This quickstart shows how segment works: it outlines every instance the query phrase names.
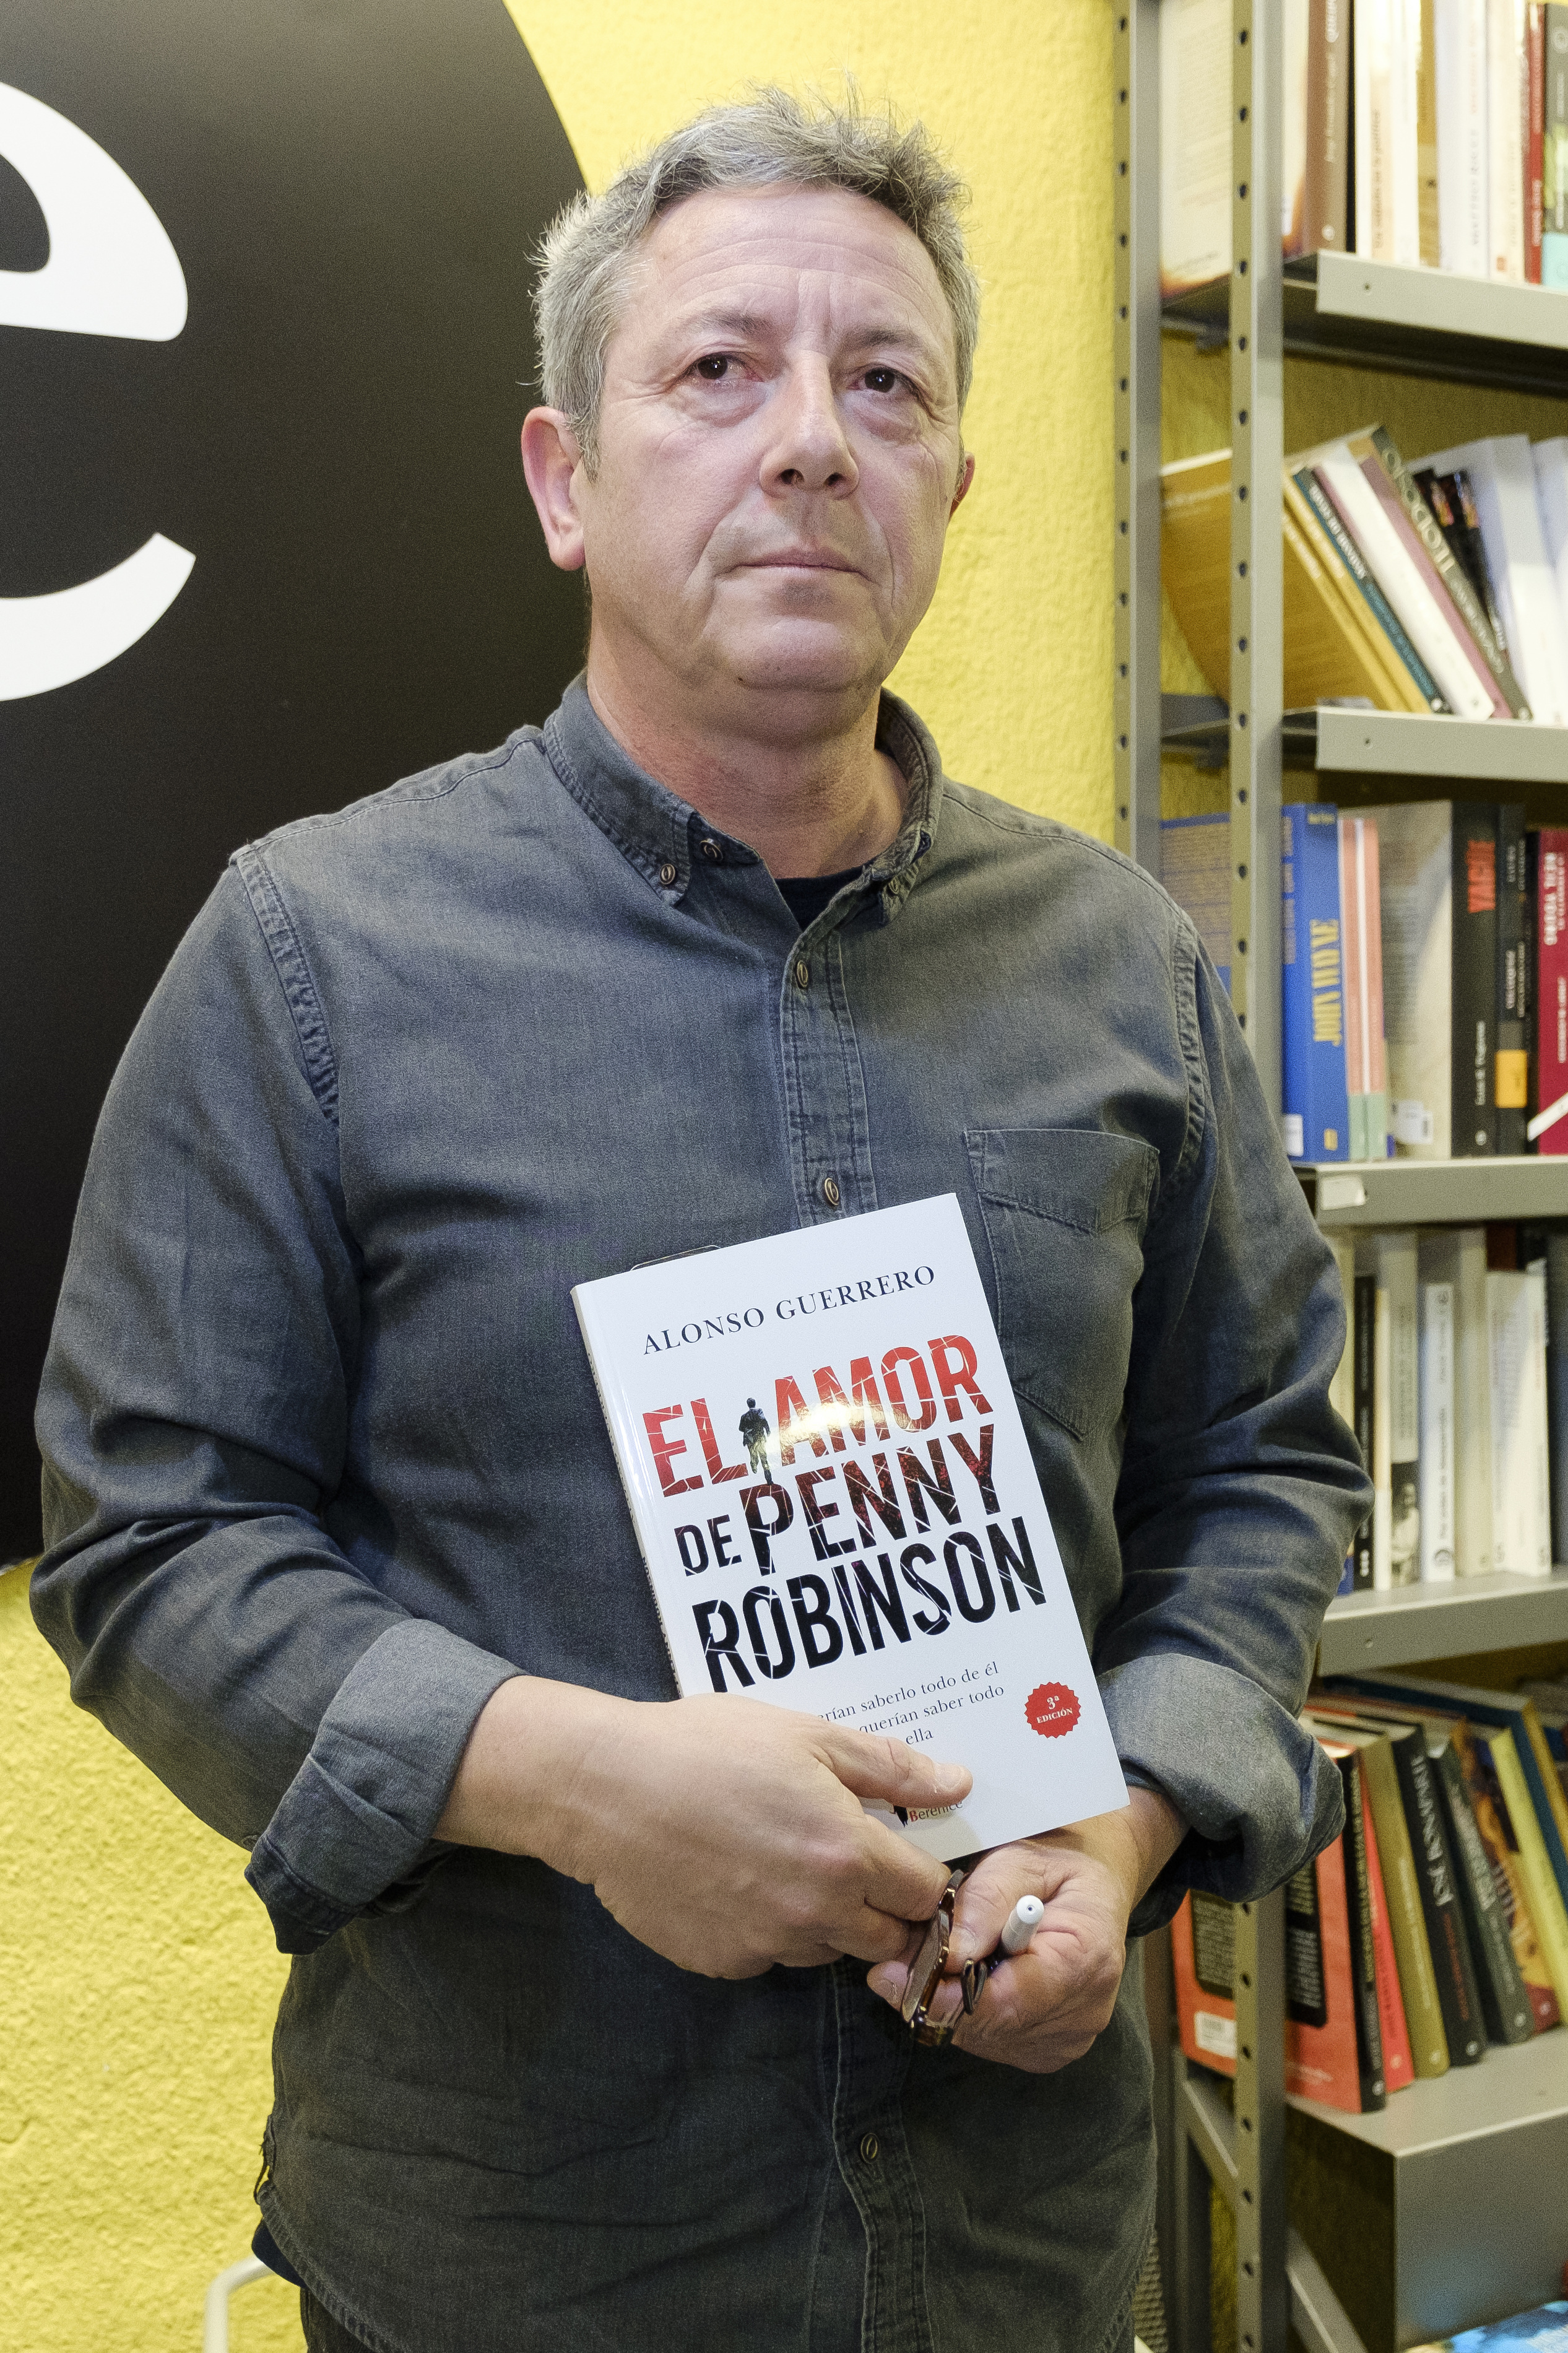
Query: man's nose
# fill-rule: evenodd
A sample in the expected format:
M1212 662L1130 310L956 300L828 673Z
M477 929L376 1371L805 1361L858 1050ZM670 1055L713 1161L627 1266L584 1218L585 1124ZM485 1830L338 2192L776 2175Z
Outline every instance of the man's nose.
M809 359L792 365L767 409L770 434L762 469L764 488L832 491L844 496L858 487L858 470L845 427L829 370L822 360Z

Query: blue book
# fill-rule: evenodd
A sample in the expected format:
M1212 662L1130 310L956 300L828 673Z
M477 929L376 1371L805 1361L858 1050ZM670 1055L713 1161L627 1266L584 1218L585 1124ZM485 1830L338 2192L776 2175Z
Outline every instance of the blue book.
M1323 803L1296 803L1284 806L1281 870L1282 1039L1282 1132L1290 1159L1312 1163L1346 1160L1349 1155L1349 1111L1346 1071L1344 964L1341 912L1338 807Z
M1161 880L1165 889L1192 920L1228 995L1231 983L1230 818L1228 812L1161 820Z
M1512 2353L1568 2353L1568 2301L1559 2300L1510 2318L1478 2327L1415 2348L1414 2353L1504 2353L1504 2348L1512 2348Z

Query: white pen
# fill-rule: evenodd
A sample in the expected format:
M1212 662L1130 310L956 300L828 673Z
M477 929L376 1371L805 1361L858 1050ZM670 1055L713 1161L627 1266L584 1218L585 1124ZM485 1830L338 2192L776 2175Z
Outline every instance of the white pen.
M1024 1895L1015 1905L1003 1929L998 1948L1002 1955L1013 1957L1026 1950L1044 1916L1045 1904L1036 1895Z

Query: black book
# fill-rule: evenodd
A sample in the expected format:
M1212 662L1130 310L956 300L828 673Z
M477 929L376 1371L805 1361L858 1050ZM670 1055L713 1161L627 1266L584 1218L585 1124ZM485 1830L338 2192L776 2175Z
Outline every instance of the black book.
M1436 1776L1427 1757L1425 1735L1419 1724L1388 1723L1378 1727L1388 1732L1409 1834L1451 2064L1476 2063L1485 2054L1486 2032L1479 1987L1462 1910Z
M1429 1764L1434 1767L1443 1800L1458 1888L1477 1977L1482 2014L1489 2040L1503 2045L1527 2042L1536 2031L1530 1997L1521 1977L1495 1876L1477 1824L1461 1760L1453 1745L1450 1727L1439 1719L1427 1719L1424 1726Z
M1363 2112L1376 2111L1386 2105L1381 2021L1378 2008L1370 1879L1359 1752L1335 1759L1344 1790L1346 1820L1342 1841L1361 2105Z
M1373 1437L1376 1278L1374 1272L1358 1273L1354 1276L1352 1307L1353 1430L1364 1467L1370 1473L1373 1457ZM1353 1588L1371 1590L1373 1584L1373 1518L1370 1512L1352 1541Z
M1490 1156L1498 1150L1495 1071L1498 942L1498 812L1495 805L1455 801L1452 811L1452 1151L1455 1157Z
M1507 638L1494 590L1468 476L1461 470L1440 478L1427 469L1416 473L1415 480L1447 542L1468 580L1483 609L1499 649L1507 657Z
M1521 1155L1525 1152L1529 1106L1529 1036L1531 996L1526 949L1526 847L1523 804L1506 803L1497 808L1497 1020L1495 1059L1496 1148L1500 1154Z
M1525 878L1523 916L1523 964L1526 1008L1527 1086L1527 1120L1542 1108L1539 1092L1539 867L1540 828L1527 828L1525 838ZM1533 1152L1539 1148L1527 1141L1525 1149Z

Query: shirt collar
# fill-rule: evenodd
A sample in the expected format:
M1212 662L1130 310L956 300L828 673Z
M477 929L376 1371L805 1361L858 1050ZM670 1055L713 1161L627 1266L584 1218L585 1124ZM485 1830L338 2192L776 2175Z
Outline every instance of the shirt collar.
M637 765L599 718L580 676L573 681L542 731L544 749L556 776L652 888L672 903L682 898L705 840L717 844L726 863L752 865L761 861L750 845L725 834ZM881 693L876 743L900 766L909 786L904 820L897 838L864 870L861 887L880 889L886 912L890 916L917 880L916 870L935 839L943 781L938 748L915 712L886 689Z

